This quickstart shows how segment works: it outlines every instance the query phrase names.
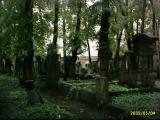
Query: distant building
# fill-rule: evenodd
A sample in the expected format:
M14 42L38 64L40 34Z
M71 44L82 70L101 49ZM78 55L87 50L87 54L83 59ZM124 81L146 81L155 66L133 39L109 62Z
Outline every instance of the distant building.
M77 64L79 64L80 63L82 68L88 68L89 62L89 57L87 56L79 56L77 60ZM97 61L98 61L98 56L91 56L91 60L92 62Z

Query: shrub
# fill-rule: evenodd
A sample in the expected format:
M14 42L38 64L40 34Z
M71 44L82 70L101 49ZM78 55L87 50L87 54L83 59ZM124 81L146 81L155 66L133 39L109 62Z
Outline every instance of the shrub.
M75 116L74 115L64 109L60 108L59 106L54 104L50 102L45 99L45 103L43 104L27 105L27 95L26 91L19 86L18 80L12 77L2 76L0 76L0 83L1 81L0 88L0 108L1 110L0 119L55 119L66 118L71 119Z

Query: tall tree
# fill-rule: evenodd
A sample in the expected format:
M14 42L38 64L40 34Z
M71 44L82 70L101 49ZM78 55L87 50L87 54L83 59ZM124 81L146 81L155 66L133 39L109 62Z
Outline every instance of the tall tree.
M80 39L79 35L80 31L81 19L81 13L82 5L82 1L77 0L77 14L76 27L75 34L73 40L72 55L71 61L72 61L71 73L71 77L74 77L75 75L76 67L76 63L78 52L79 49L81 45L80 44Z
M109 63L109 59L111 59L111 55L109 39L108 37L109 33L109 19L110 15L109 8L109 0L103 0L102 3L102 10L101 21L100 26L101 26L100 30L99 43L99 49L98 53L99 63L99 67L100 81L99 86L98 84L97 88L101 88L99 90L101 98L100 98L103 102L107 102L106 97L107 95L108 97L108 71Z
M54 10L55 14L54 27L54 31L53 36L54 34L53 41L53 48L57 53L57 45L58 31L58 21L59 7L59 0L55 0L55 12Z
M60 67L58 59L60 57L57 54L57 45L58 31L58 27L59 11L59 0L55 0L54 6L55 4L54 11L55 15L54 20L54 24L53 41L51 45L49 46L46 60L47 62L46 61L47 66L46 64L47 72L47 85L49 89L53 89L57 91L58 89L59 73L59 65Z
M26 53L26 55L24 59L23 69L24 73L24 80L32 80L33 78L33 57L34 53L33 46L33 38L32 40L33 32L33 10L32 12L33 4L33 0L25 0L24 3L25 3L24 8L24 19L23 17L24 23L24 30L23 28L24 35L24 39L22 39L26 42L24 43L27 43L25 51Z
M150 0L150 2L152 6L152 16L153 14L152 21L152 26L153 34L155 37L156 33L156 19L154 7L153 0Z

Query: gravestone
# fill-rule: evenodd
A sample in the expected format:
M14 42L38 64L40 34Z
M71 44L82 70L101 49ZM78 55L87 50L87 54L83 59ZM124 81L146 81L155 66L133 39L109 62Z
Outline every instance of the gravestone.
M46 69L47 75L47 79L46 83L47 81L47 86L49 89L58 90L58 86L59 78L60 68L59 55L51 50L53 50L52 46L51 45L48 49L48 51L46 59Z
M42 60L41 56L37 55L39 56L36 56L36 64L37 62L36 67L38 68L36 68L38 73L40 74L41 72Z
M133 50L136 56L137 56L136 60L137 58L136 64L138 68L136 69L146 70L153 71L153 62L156 62L152 60L154 59L153 58L156 53L156 41L159 39L155 37L150 35L142 34L138 34L134 36L133 39Z
M45 74L46 72L44 62L45 62L43 58L44 57L38 56L36 56L37 67L38 73L39 74Z
M156 73L153 68L153 63L154 61L153 56L155 55L156 51L156 40L159 40L155 37L144 34L135 34L137 35L133 36L132 43L132 50L127 52L126 51L124 64L125 70L124 72L120 71L120 82L126 83L131 87L151 87L154 85L154 81L156 74Z
M104 105L107 104L110 98L109 97L108 90L107 92L108 88L108 82L107 84L108 78L105 76L106 77L96 76L96 101L99 107Z
M144 87L149 87L153 86L154 81L153 80L154 76L153 78L154 73L153 66L153 58L156 52L156 41L159 39L155 37L150 35L144 34L136 34L138 35L133 36L133 50L135 55L134 56L134 61L132 61L134 64L134 66L137 71L138 72L142 74L140 75L141 74L137 74L137 79L138 77L142 80L140 80L142 84L140 84Z
M71 61L71 56L66 56L64 59L64 78L65 82L70 76L69 77L70 73L70 69Z
M10 59L6 59L5 63L6 61L5 68L7 74L8 72L11 76L12 71L11 67L12 69L12 61Z
M5 64L5 63L3 58L0 58L0 73L3 73L4 72Z
M44 102L43 98L42 97L38 91L39 90L34 89L34 80L25 80L25 88L28 95L27 98L28 101L27 102L28 104L33 105L37 103L39 103L43 104Z

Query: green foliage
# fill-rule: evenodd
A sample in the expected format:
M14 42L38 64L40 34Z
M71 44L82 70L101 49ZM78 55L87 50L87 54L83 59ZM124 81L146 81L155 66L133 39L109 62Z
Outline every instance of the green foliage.
M130 92L130 94L118 96L119 97L113 97L112 102L112 104L114 104L122 107L129 110L130 111L152 111L157 112L158 110L158 99L159 93L135 93L131 94Z
M80 81L74 80L69 80L67 81L60 81L62 82L59 84L64 84L68 86L70 86L70 90L68 95L72 97L76 94L79 94L75 92L77 91L78 92L81 90L83 90L94 93L96 92L96 85L95 81L91 80ZM108 91L110 92L114 92L129 91L133 89L129 89L125 87L121 86L117 84L109 84L109 86Z
M50 26L50 24L53 20L53 13L52 11L48 11L48 9L45 5L47 4L45 2L44 5L41 6L41 3L37 3L34 7L33 22L33 35L34 45L35 51L35 55L39 55L41 56L45 55L47 51L46 48L46 43L48 39L53 32L53 31Z
M129 91L129 89L125 87L121 86L117 84L110 84L109 87L109 91L115 92L122 91Z
M18 80L12 77L2 76L0 76L0 104L1 110L0 119L62 119L67 118L71 119L74 117L73 114L70 113L56 105L44 99L45 103L43 104L36 104L32 106L31 105L27 105L27 94L24 89L22 89L19 85Z

